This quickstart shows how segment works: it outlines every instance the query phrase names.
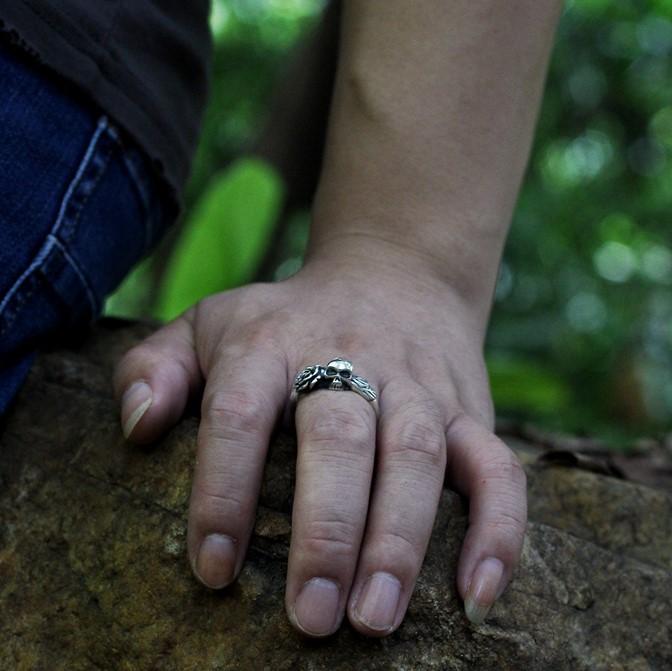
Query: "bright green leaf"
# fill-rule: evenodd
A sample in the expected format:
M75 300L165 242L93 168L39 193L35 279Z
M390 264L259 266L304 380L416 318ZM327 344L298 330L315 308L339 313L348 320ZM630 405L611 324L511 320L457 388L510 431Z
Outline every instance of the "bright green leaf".
M190 217L186 222L169 263L155 315L162 319L172 319L199 300L211 294L241 285L252 280L264 253L280 211L284 194L281 179L269 165L257 159L247 158L236 162L226 171L215 176L193 209Z

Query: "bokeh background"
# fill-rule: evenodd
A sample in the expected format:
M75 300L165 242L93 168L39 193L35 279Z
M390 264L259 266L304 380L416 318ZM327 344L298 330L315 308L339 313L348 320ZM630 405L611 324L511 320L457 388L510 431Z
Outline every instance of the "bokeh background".
M634 436L662 434L672 417L672 0L569 0L560 25L533 150L500 273L486 353L498 414L566 431L602 436L612 445L626 449ZM215 43L212 92L180 226L153 256L137 267L107 305L108 314L168 320L202 296L258 279L282 279L299 269L309 223L308 207L292 199L284 173L258 150L282 81L296 56L297 48L317 27L326 4L318 0L213 0L211 22ZM300 133L289 140L295 145L303 141Z

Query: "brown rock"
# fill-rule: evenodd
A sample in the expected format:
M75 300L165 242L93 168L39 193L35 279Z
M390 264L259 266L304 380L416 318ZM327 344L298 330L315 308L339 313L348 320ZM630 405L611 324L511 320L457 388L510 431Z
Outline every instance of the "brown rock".
M185 554L185 523L197 419L188 417L154 448L142 450L124 444L109 384L112 361L147 331L147 327L105 323L78 351L65 350L41 356L3 428L0 443L0 669L11 671L190 669L359 669L573 669L672 669L672 498L669 493L597 474L553 465L529 465L530 523L519 574L483 626L473 626L465 619L455 587L455 563L466 525L464 501L445 490L430 546L405 622L387 639L366 639L345 623L337 635L322 641L305 640L290 627L283 604L296 445L280 436L271 448L251 549L239 581L219 594L205 589L192 578ZM525 453L525 444L512 445Z

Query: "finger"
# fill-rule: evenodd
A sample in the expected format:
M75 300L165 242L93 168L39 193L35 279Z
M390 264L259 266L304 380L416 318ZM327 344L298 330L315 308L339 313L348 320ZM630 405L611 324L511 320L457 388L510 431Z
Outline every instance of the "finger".
M520 462L510 449L492 433L467 415L461 414L451 423L447 432L448 477L455 488L469 498L469 524L458 566L458 591L464 600L466 616L474 623L481 623L486 617L495 600L500 597L510 580L520 558L527 520L526 477Z
M321 390L309 394L298 403L296 417L298 452L286 597L286 608L291 621L303 633L313 636L325 636L334 632L340 625L354 574L365 524L375 452L376 415L370 404L355 393Z
M190 561L195 574L203 584L214 589L224 587L234 580L242 567L253 527L256 506L270 437L279 413L288 393L287 365L277 354L258 351L241 352L239 348L230 348L217 357L212 370L208 371L197 443L197 456L190 500L187 541Z
M387 635L396 629L403 619L426 552L439 502L445 470L445 440L443 415L421 387L405 383L396 387L390 382L380 394L384 405L379 428L376 476L365 535L356 576L348 606L349 618L354 627L364 634L375 636Z
M125 437L135 443L145 443L154 440L181 417L190 394L200 387L202 379L193 341L194 337L190 311L163 327L127 352L117 365L114 376L115 395L121 403L121 423Z

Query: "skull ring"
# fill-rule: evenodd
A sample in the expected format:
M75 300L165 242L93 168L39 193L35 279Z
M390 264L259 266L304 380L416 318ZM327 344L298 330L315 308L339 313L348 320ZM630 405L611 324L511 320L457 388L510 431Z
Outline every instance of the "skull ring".
M307 366L296 375L290 397L290 402L294 403L298 402L299 395L320 389L326 389L334 391L353 391L372 404L377 415L378 409L377 394L366 379L353 373L353 366L351 362L341 357L335 357L325 366L317 364Z

